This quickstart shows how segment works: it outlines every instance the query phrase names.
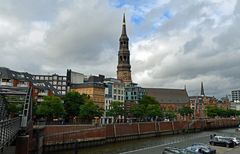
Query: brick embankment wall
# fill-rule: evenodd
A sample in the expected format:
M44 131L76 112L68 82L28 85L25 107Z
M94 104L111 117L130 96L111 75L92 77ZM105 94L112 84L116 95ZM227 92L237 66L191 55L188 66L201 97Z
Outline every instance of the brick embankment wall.
M48 135L60 133L69 132L77 131L81 130L85 130L91 128L95 128L95 126L91 125L47 125L44 129L44 135L48 136L46 135Z
M43 129L44 135L43 146L48 147L53 145L57 145L74 143L78 142L78 146L88 146L107 143L108 142L112 142L137 138L149 136L155 136L165 134L169 134L180 133L188 131L197 131L209 129L213 129L231 127L237 126L239 124L239 120L233 119L209 119L205 120L185 121L163 122L155 122L133 123L130 124L126 123L106 125L101 127L95 127L97 128L90 127L86 129L81 126L60 126L56 127L56 126L47 127ZM74 146L71 144L70 148Z
M106 137L106 129L103 127L99 127L101 128L91 128L86 130L82 130L67 132L56 134L49 134L45 136L44 135L44 140L43 144L45 145L56 144L60 144L74 142L79 141L77 142L85 141L101 139L105 139Z

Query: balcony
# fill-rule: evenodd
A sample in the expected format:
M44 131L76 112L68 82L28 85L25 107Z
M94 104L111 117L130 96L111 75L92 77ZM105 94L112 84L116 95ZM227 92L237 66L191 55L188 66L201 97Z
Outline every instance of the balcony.
M0 82L0 85L3 86L13 86L13 83L9 82Z
M48 96L48 92L40 92L39 91L38 96Z
M29 86L28 83L20 83L22 84L18 84L17 87L28 87Z
M43 102L44 101L43 98L39 98L38 97L37 102Z

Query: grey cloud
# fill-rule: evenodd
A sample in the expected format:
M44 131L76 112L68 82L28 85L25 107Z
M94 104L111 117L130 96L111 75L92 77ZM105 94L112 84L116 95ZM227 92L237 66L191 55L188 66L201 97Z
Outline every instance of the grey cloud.
M185 43L184 48L184 53L186 53L191 52L200 47L202 42L203 42L203 40L201 36L199 36Z
M217 97L222 97L229 93L232 89L239 88L240 64L239 58L240 54L239 42L240 34L238 28L240 24L236 10L239 10L239 1L235 8L235 15L226 16L222 15L217 17L208 16L202 11L206 7L210 7L216 4L206 3L199 3L195 1L181 4L179 1L173 1L165 5L169 8L175 8L172 10L178 13L158 27L158 31L155 35L153 41L159 41L160 45L167 46L168 54L166 55L162 55L162 51L156 51L153 57L151 57L145 62L144 67L148 69L148 76L151 80L149 81L141 80L141 84L144 84L145 86L164 87L181 88L185 84L189 85L188 88L190 95L196 95L201 81L205 82L207 95L213 95ZM172 38L181 38L182 43L174 42L167 44L162 44L163 42L158 38L169 40ZM138 68L136 74L140 74L142 69ZM133 65L138 64L138 62L134 61Z

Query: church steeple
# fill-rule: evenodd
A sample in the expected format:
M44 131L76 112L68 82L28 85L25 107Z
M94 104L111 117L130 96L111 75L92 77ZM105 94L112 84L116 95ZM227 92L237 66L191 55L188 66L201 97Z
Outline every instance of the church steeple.
M205 96L203 85L203 82L201 82L201 94L199 95L204 96Z
M128 46L129 39L128 38L126 30L126 25L125 14L123 14L122 32L120 37L119 40L120 44L119 47L118 58L117 75L117 79L119 79L123 81L125 83L130 83L132 82L131 75L130 55L130 52Z
M125 18L125 14L124 12L123 17L122 30L122 32L121 36L125 36L126 35L127 37L126 28L126 23Z

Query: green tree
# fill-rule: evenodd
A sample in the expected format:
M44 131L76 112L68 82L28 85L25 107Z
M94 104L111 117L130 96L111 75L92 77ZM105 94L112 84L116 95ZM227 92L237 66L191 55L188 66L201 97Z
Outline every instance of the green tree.
M123 107L123 103L118 101L113 101L112 103L111 101L110 109L106 111L107 116L113 116L114 118L115 123L118 119L118 116L124 116L125 114L124 108Z
M178 112L181 116L187 116L193 114L194 111L192 111L194 110L189 107L183 107L179 109Z
M80 106L80 110L79 115L84 118L91 119L95 118L93 117L98 117L102 116L103 113L101 109L96 104L95 105L93 101L89 99L90 100L87 100L84 104Z
M206 106L205 110L205 114L206 113L208 117L212 117L212 118L218 115L217 112L218 112L216 107L212 106Z
M144 110L143 112L144 108L145 107L140 106L142 105L136 104L133 106L132 107L130 110L130 113L135 117L140 119L141 118L144 116Z
M62 117L64 116L66 112L65 112L63 104L60 98L56 96L47 96L43 98L43 102L42 102L37 106L36 113L39 116L46 117L49 119L47 120L52 120L54 118Z
M153 97L145 95L139 102L139 103L133 106L130 111L131 111L132 114L136 117L141 119L144 118L155 118L157 116L161 116L162 114L160 108L160 106L157 100Z
M146 115L151 118L155 118L159 116L161 116L161 112L159 104L149 104L146 109Z
M164 111L164 116L166 119L173 120L176 118L176 112L169 110L168 111Z
M84 104L88 98L88 96L84 94L82 95L77 92L68 92L64 97L64 107L66 111L68 117L71 118L75 116L78 116L79 114L79 110L80 106Z
M150 104L158 104L159 106L159 102L153 97L145 95L146 96L142 96L144 97L139 101L139 104L144 105L142 106L146 107Z
M12 102L8 103L6 107L7 111L10 115L15 116L22 112L23 108L23 104L19 102Z

